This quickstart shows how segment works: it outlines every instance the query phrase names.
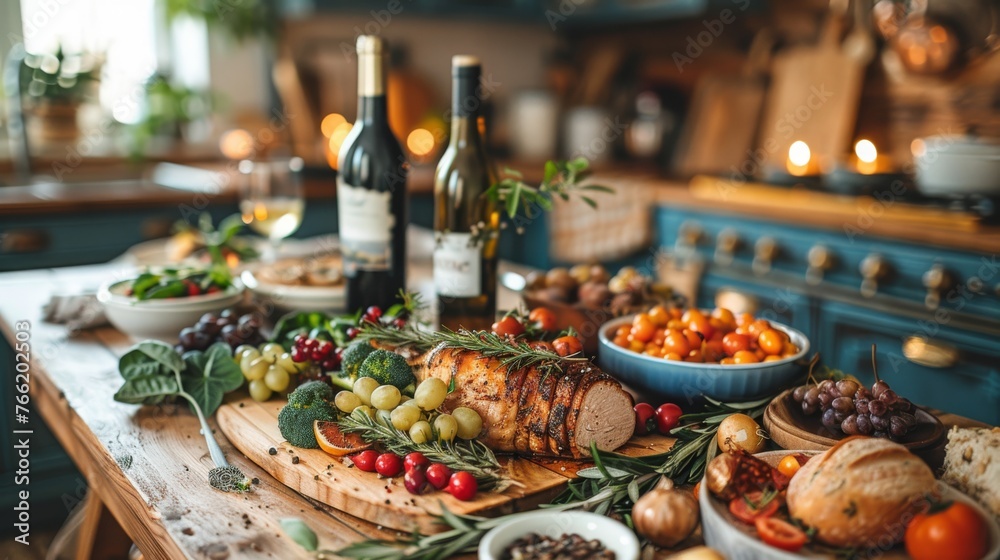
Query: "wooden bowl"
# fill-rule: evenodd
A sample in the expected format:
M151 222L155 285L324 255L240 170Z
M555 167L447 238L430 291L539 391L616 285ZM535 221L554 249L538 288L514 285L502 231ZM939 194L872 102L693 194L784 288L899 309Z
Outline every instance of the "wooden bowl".
M774 398L764 412L763 423L774 443L785 449L797 449L823 451L831 447L846 436L839 432L833 432L823 425L819 414L808 416L803 413L799 404L795 402L790 388ZM935 470L942 465L944 458L945 428L938 418L920 407L915 407L916 425L900 443L919 456Z

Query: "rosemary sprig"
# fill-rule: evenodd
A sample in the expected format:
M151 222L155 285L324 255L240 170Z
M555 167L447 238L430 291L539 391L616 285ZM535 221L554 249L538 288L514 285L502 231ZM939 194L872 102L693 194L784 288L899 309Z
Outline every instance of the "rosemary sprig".
M557 196L566 201L572 195L578 195L581 200L593 208L597 208L597 201L581 193L586 191L614 193L613 189L599 185L585 185L581 184L589 175L589 163L586 158L580 157L569 161L548 161L545 165L543 179L539 186L534 187L524 182L522 174L514 170L505 169L506 176L487 190L485 196L495 203L503 204L509 218L515 219L520 211L527 218L532 218L535 209L551 211L553 207L551 196Z
M415 443L408 435L394 427L380 424L363 412L343 416L337 423L343 432L358 433L367 443L378 443L388 451L400 456L416 451L421 453L431 461L444 464L453 470L467 471L475 477L481 489L489 489L500 492L515 483L504 475L504 471L492 451L478 440L458 441L444 444L436 442Z
M562 357L553 351L529 346L527 342L519 339L511 340L487 331L471 331L465 330L453 331L446 329L435 332L428 332L411 327L398 328L379 324L367 324L361 328L357 339L364 341L374 341L392 346L410 348L422 352L427 351L440 345L444 347L478 352L487 358L498 358L502 366L511 369L520 369L532 367L539 367L560 372L562 363L589 361L586 357L579 355Z

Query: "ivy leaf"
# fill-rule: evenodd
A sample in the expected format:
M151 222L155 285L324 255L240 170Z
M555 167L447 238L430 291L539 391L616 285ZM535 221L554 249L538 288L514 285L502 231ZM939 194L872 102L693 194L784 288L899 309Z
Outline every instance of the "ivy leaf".
M180 390L175 377L171 375L164 375L157 373L136 375L126 380L113 397L115 401L130 404L160 404L166 397L178 394Z
M549 160L545 163L544 170L543 184L547 184L551 183L554 178L559 174L559 170L554 161Z
M314 531L298 518L280 518L279 522L282 529L292 540L308 551L313 552L318 549L318 538Z
M183 371L184 367L183 361L176 351L168 344L157 341L145 341L137 344L122 356L119 362L119 370L123 378L127 380L140 376L157 374L165 375Z
M206 352L193 351L185 354L184 360L187 365L187 369L182 378L184 390L192 396L206 416L211 416L221 403L225 394L240 387L243 382L243 376L239 367L232 358L230 346L221 342L212 345Z

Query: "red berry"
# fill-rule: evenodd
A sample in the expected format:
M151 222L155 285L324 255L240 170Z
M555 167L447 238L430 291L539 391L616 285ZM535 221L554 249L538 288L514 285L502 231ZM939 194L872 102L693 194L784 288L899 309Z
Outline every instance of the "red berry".
M382 311L380 307L376 306L369 306L365 312L365 316L370 319L371 323L377 321L382 315Z
M384 453L379 455L375 462L375 470L381 475L388 478L394 477L402 470L403 464L401 459L396 455L392 453Z
M305 350L300 347L293 347L292 351L290 352L290 356L294 362L300 363L308 361L309 357Z
M636 435L645 435L657 427L654 419L655 411L651 405L647 403L640 403L633 407L636 415L635 432Z
M450 468L443 464L437 463L433 463L426 467L425 475L428 482L437 490L442 490L447 487L452 474L452 472Z
M354 327L349 327L346 332L348 339L355 339L360 332L359 329L358 329Z
M213 286L209 286L209 287L206 291L207 294L212 294L217 293L221 291L219 287L212 285Z
M417 495L424 493L427 488L427 480L423 471L419 469L414 469L412 470L407 470L404 476L404 485L408 492Z
M334 346L332 342L326 340L322 340L317 343L316 351L321 353L324 359L325 358L330 356L334 348Z
M664 435L669 435L670 431L678 425L680 417L683 413L681 409L678 405L671 403L665 403L656 409L656 422L658 431Z
M397 318L393 320L392 325L396 328L401 329L405 327L407 323L405 319L401 317L397 317Z
M426 469L431 462L420 452L411 452L404 457L404 470L408 472L415 469L415 468L422 471Z
M475 479L470 473L464 471L460 471L453 474L448 484L447 491L455 498L463 501L467 501L473 499L478 489L478 485Z
M201 294L201 290L199 286L195 283L191 281L184 281L187 285L187 296L196 296Z
M319 341L315 339L306 339L303 343L303 348L311 352L314 349L318 346Z
M293 342L295 346L302 346L307 339L306 339L305 335L301 334L299 334L294 337Z
M323 371L336 371L338 364L333 360L329 358L322 360L320 366Z
M353 464L359 469L365 472L376 472L376 464L379 454L373 450L366 450L351 457Z

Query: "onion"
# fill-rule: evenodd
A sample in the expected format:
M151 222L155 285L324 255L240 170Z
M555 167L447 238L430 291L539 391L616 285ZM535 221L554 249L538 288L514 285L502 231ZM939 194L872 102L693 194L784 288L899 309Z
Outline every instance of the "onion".
M690 492L675 489L672 480L664 476L655 488L640 498L633 506L632 516L635 527L639 534L660 546L671 547L682 541L692 534L699 524L699 504Z
M734 450L741 449L751 454L755 454L763 450L766 438L760 426L748 415L737 413L727 417L720 423L717 434L717 442L720 450L724 452Z

